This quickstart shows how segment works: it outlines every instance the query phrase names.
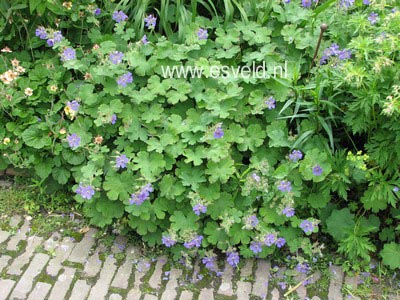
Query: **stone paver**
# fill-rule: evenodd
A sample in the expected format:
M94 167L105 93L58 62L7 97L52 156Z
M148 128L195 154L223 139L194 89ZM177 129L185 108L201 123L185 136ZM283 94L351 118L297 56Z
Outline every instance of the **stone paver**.
M25 220L25 221L21 228L19 229L18 230L16 234L11 237L9 241L7 246L7 250L12 251L16 251L18 248L18 244L21 240L25 240L27 234L30 229L30 222L27 220Z
M345 285L346 285L350 286L352 291L356 291L359 280L359 276L345 276ZM361 298L357 296L353 296L353 298L351 299L357 300L361 299Z
M303 273L297 273L295 277L296 282L297 283L295 284L302 283L296 290L297 296L298 294L299 299L305 299L307 296L307 292L306 288L303 284L307 277L307 275Z
M241 300L246 300L250 298L251 288L251 283L249 282L245 282L239 281L237 284L237 288L236 295L237 293L237 298Z
M200 292L198 300L213 300L214 298L213 289L209 288L203 288Z
M129 279L131 275L133 268L133 261L138 255L139 251L136 247L131 246L126 249L126 257L125 261L119 268L111 285L113 287L124 289L128 288Z
M14 290L11 295L10 299L16 298L25 299L29 292L31 291L33 283L35 277L39 275L47 263L49 259L48 255L41 253L37 253L33 258L31 262L19 281L18 282Z
M141 293L139 289L137 288L133 288L135 289L130 290L127 296L127 299L125 300L139 300L141 297Z
M163 271L163 267L166 263L167 261L167 257L163 256L162 256L157 259L157 261L154 271L151 277L150 278L149 283L150 287L154 289L158 289L160 287L161 283L161 279Z
M253 285L253 287L252 294L253 294L259 297L264 298L268 291L268 282L270 267L270 263L265 260L257 260L256 262L257 266L255 274L255 281Z
M328 293L328 300L342 300L343 298L341 291L342 284L344 275L342 270L340 267L331 265L333 266L328 267L331 275L331 280Z
M87 258L88 255L90 250L95 243L95 239L93 236L98 231L95 229L91 228L85 235L81 241L77 244L70 255L68 259L69 261L77 263L81 263L83 264Z
M280 296L279 292L277 288L274 288L271 292L272 297L271 300L279 300L281 299Z
M253 271L254 260L252 259L247 259L245 262L244 266L241 268L241 272L240 273L241 277L248 277L252 275Z
M233 270L232 266L230 266L226 261L225 263L225 268L222 274L221 279L221 284L218 290L218 293L227 296L232 296L233 294L233 288L232 284Z
M117 253L122 253L125 249L127 242L127 238L119 235L115 238L115 240L111 249L111 252L116 254Z
M7 240L10 235L10 233L6 231L0 230L0 244L1 244Z
M111 296L110 294L109 300L122 300L123 299L121 295L117 294L112 294Z
M64 267L64 272L60 275L59 276L52 290L48 300L53 300L64 299L66 295L70 288L70 286L74 278L76 269L67 267Z
M49 239L46 240L43 245L45 250L48 251L54 251L58 246L59 248L59 240L61 237L60 233L56 232L54 232Z
M51 285L47 283L42 282L38 282L33 290L30 294L28 298L28 300L44 300L49 292L51 288Z
M55 257L50 260L48 265L46 269L47 274L51 276L55 276L58 274L62 267L62 263L66 260L71 253L75 245L71 239L69 238L64 238L60 244L59 247L56 248L55 253Z
M174 268L170 271L169 276L169 281L167 282L165 290L161 297L161 300L167 300L174 299L177 297L177 293L176 289L178 286L178 279L182 274L182 270L176 269Z
M146 294L144 297L144 300L158 300L158 297L155 296L150 294Z
M0 279L0 300L6 300L12 289L15 284L15 281L9 279L5 280Z
M30 259L33 255L36 248L37 247L41 244L43 239L41 237L33 236L32 236L27 238L27 245L25 249L25 252L16 258L11 265L8 270L7 273L11 275L20 275L22 274L22 270L21 270L25 265L29 263Z
M69 300L84 300L88 296L90 289L90 285L87 284L85 280L77 280L72 290Z
M99 257L100 252L105 252L106 248L103 244L99 244L101 245L98 245L94 252L85 262L84 272L85 276L90 277L94 277L98 275L102 266L102 262Z
M113 277L117 267L116 267L115 263L116 261L114 257L110 256L108 256L100 273L100 276L96 283L92 288L89 295L88 300L98 300L105 299L105 298L107 294Z
M7 255L2 255L0 258L0 273L6 268L8 264L11 259L11 257Z
M181 294L179 299L182 300L192 300L193 298L193 293L190 291L183 291Z
M19 215L15 215L11 217L9 222L9 226L12 227L17 227L20 223L22 221L22 217Z

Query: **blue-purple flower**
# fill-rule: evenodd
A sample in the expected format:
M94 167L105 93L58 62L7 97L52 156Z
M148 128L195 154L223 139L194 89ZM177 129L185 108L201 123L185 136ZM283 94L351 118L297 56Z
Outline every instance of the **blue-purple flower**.
M340 60L345 60L350 59L352 54L351 51L351 50L346 49L340 50L339 46L337 44L333 43L331 46L325 49L322 56L320 60L320 65L322 65L326 64L331 57L335 57L339 59Z
M264 239L264 244L269 247L273 245L273 243L274 245L276 241L276 237L275 234L273 234L269 233L271 234L267 234Z
M97 16L101 14L101 9L100 8L96 8L93 12L95 16Z
M373 12L368 16L368 21L373 25L375 25L379 20L379 15L377 13Z
M61 60L64 61L72 60L76 58L76 52L73 48L67 47L69 48L66 48L63 52L61 56Z
M93 186L90 185L86 186L82 185L82 183L80 183L79 186L76 191L76 194L80 195L83 199L87 199L90 200L93 196L95 193Z
M189 242L185 242L184 245L185 248L190 249L194 247L200 247L203 239L203 236L201 235L199 235L197 236L190 241Z
M207 40L208 36L208 32L207 29L200 28L197 33L198 39L201 40Z
M77 112L79 110L80 104L79 105L78 101L74 100L73 101L69 101L67 102L67 106L68 106L70 110Z
M254 181L259 182L260 182L261 179L260 176L255 173L251 173L253 174L251 176Z
M216 261L216 257L214 256L207 256L202 259L202 262L207 269L211 271L216 271L216 267L215 263Z
M58 43L61 42L63 37L61 31L55 31L53 35L53 39L54 43Z
M194 204L193 211L194 213L199 216L202 213L206 213L207 209L207 206L200 203L199 203L195 205Z
M312 4L312 0L302 0L302 6L305 8L310 8Z
M213 135L214 137L214 138L218 139L223 137L224 136L224 132L221 126L219 126L221 125L217 126L215 130Z
M262 243L257 241L252 241L250 244L250 250L255 254L262 252Z
M143 35L142 40L141 38L141 42L145 45L149 43L147 36L148 35Z
M287 217L293 217L295 213L295 209L291 207L286 207L282 210L282 214L283 214Z
M363 4L366 5L370 5L370 0L363 0Z
M168 236L163 236L162 239L162 244L163 244L167 247L169 248L173 246L176 242L171 236L167 235Z
M316 176L320 176L323 172L323 170L320 165L317 165L312 168L312 173Z
M251 215L247 217L245 221L247 227L252 228L256 227L258 225L259 221L256 215Z
M304 274L308 273L311 269L309 265L306 263L298 263L297 267L296 265L296 270L300 273L304 273Z
M238 266L240 260L239 255L237 252L227 252L227 260L228 264L232 266L233 267L237 267L237 264Z
M120 23L126 20L129 17L122 11L115 11L113 14L112 19L118 23Z
M46 39L47 37L46 29L42 26L39 26L35 31L35 35L41 39Z
M113 125L116 123L117 119L117 118L116 114L112 114L114 115L111 115L110 123Z
M340 3L340 7L348 9L346 8L348 8L352 7L354 4L354 0L341 0Z
M113 64L117 64L121 63L124 57L124 54L123 53L118 51L115 51L109 54L109 59Z
M268 109L269 110L275 109L276 105L276 101L274 97L270 96L272 97L270 97L264 102Z
M140 191L134 194L131 194L130 205L134 204L138 206L142 204L144 201L150 197L150 193L153 192L153 188L151 184L150 183L142 187Z
M289 159L294 162L296 162L301 159L302 159L303 155L301 151L297 150L293 150L289 155Z
M132 73L130 72L128 72L122 75L117 78L117 83L119 86L126 87L128 83L132 83L133 81Z
M291 182L287 180L283 180L279 182L278 186L278 190L279 190L283 192L290 192L292 189Z
M395 192L395 193L399 192L399 186L398 188L397 186L393 188L393 192Z
M303 220L299 226L305 233L309 233L313 231L314 229L313 223L308 220Z
M277 239L275 243L275 245L279 248L283 247L286 243L286 240L283 238L281 237Z
M145 24L146 22L145 26L150 29L154 29L156 25L157 18L152 14L148 15L148 16L144 18Z
M130 160L126 157L127 156L123 154L121 155L116 157L115 164L116 162L116 167L119 168L126 168L126 166L129 161Z
M81 139L77 134L74 133L67 136L67 141L69 145L71 148L75 148L79 147Z

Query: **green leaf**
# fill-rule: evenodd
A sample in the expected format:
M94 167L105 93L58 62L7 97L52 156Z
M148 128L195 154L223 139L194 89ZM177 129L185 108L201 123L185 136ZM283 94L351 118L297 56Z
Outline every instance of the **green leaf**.
M266 136L266 133L264 129L258 124L251 124L253 125L249 125L243 138L243 142L238 145L238 149L241 151L251 150L253 152L264 143L264 140Z
M160 192L160 196L164 196L168 199L175 200L177 196L178 196L182 195L185 191L186 190L182 184L181 181L178 181L177 178L169 174L164 176L159 184Z
M192 230L197 230L199 226L198 221L197 223L198 218L194 213L190 213L186 215L181 211L175 211L173 215L170 218L171 224L171 228L177 231L183 230L184 231L189 229Z
M390 267L390 269L396 269L400 268L400 245L394 242L386 244L385 244L383 249L380 253L380 254L382 258L382 262Z
M44 179L48 177L51 174L54 164L52 159L48 158L49 159L45 159L39 162L35 165L35 171L38 176L42 179Z
M133 186L132 177L129 173L125 172L121 174L115 173L114 172L107 175L103 184L104 191L107 191L107 195L110 200L115 200L119 199L122 201L126 201L129 197L130 192L133 192Z
M235 172L234 161L230 158L228 157L224 159L219 161L220 162L215 162L211 161L207 163L207 170L206 168L205 174L206 174L210 176L209 180L211 184L219 180L223 183L226 183L229 179L234 173Z
M150 182L154 181L161 173L164 169L166 165L163 155L159 153L148 153L141 150L134 159L135 164L133 168L135 170L140 170L141 174Z
M49 131L44 131L40 129L38 125L33 125L29 127L22 133L22 138L26 145L32 147L36 149L40 149L44 148L49 147L51 146L52 142L51 138L48 135Z
M333 210L331 216L326 220L327 228L328 233L336 240L339 241L343 240L348 235L348 231L353 229L355 225L354 216L347 207L340 210Z
M204 233L206 234L206 238L209 243L213 245L216 245L219 249L223 250L227 248L228 247L227 242L228 236L225 231L221 228L220 228L216 222L210 221L209 221L204 229Z
M53 177L59 184L64 185L67 183L70 176L70 172L66 169L62 167L57 167L52 170L52 175Z

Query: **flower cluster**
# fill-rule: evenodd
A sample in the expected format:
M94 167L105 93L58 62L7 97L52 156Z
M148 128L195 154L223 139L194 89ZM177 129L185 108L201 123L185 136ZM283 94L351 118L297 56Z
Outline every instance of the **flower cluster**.
M82 183L80 183L79 186L76 191L76 194L80 195L83 199L85 199L90 200L93 196L95 193L94 187L90 185L86 186L82 185Z
M208 36L208 32L207 29L200 28L197 33L198 39L201 40L207 40Z
M264 102L268 109L269 110L275 109L276 105L276 101L274 97L270 96L272 97L270 97Z
M264 238L264 244L269 247L273 245L275 245L279 248L283 247L286 243L286 240L282 237L277 238L275 234L269 233L271 234L267 234Z
M122 75L117 78L117 84L122 87L126 87L127 85L128 84L133 82L132 72L128 72Z
M347 9L353 6L355 1L353 0L341 0L339 6L340 4L340 7Z
M153 192L153 188L151 184L150 183L142 187L140 191L134 194L131 194L130 204L136 204L137 206L141 205L144 201L150 197L150 193Z
M304 220L300 223L299 227L307 234L307 233L311 233L314 229L314 226L312 222L308 220Z
M379 20L379 15L377 13L373 12L368 16L368 21L372 24L370 25L375 25Z
M172 247L177 242L169 235L167 235L162 237L162 244L163 244L168 248Z
M305 8L310 8L312 4L312 2L316 2L318 0L302 0L302 6Z
M121 63L124 57L124 54L123 53L118 51L115 51L109 54L109 59L113 64L117 64Z
M239 255L237 252L228 252L226 253L227 257L227 260L228 264L232 266L233 267L237 267L237 264L238 266L240 260Z
M320 65L322 65L327 64L328 60L334 57L338 59L340 61L346 60L351 58L351 51L347 49L344 49L340 50L340 47L336 44L335 43L331 45L331 46L324 50L323 55L320 60Z
M48 33L46 29L42 26L39 26L35 31L35 35L41 39L46 40L48 46L52 47L53 46L57 43L61 42L63 38L61 31L55 31Z
M259 221L256 215L251 215L247 217L246 217L244 221L245 225L246 230L247 229L251 229L257 226L259 222Z
M203 204L199 203L198 203L193 206L193 212L197 215L199 216L201 213L206 213L207 209L207 206Z
M69 47L68 47L62 52L61 56L61 60L63 61L67 61L71 60L76 59L76 52L73 48Z
M156 25L157 18L151 14L149 15L148 16L144 18L145 24L146 27L150 29L154 29Z
M190 249L194 247L200 247L203 239L203 237L202 235L198 235L188 242L185 242L184 245L185 248Z
M287 217L293 217L295 214L295 209L291 207L286 207L282 210L282 214L283 214Z
M115 11L113 14L112 19L118 23L124 22L128 17L123 11Z
M289 155L289 160L293 161L291 162L296 162L302 159L303 155L301 151L297 150L293 150Z
M291 182L287 180L283 180L279 182L278 186L278 190L279 190L283 192L290 192L292 189Z
M74 133L67 136L67 141L68 143L71 148L76 148L80 146L80 144L81 138L76 134Z
M129 159L125 156L127 155L122 154L122 155L116 157L115 164L116 168L126 168L127 163L128 165Z
M13 69L8 70L2 74L0 74L0 79L4 84L8 85L10 84L17 79L19 75L25 72L25 68L19 65L20 62L16 59L12 59L11 62Z

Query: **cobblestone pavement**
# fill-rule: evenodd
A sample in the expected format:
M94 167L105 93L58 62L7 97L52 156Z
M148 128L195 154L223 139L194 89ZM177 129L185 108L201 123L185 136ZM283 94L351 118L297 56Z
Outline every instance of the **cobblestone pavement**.
M17 216L11 219L10 225L14 230L0 232L0 300L9 299L20 299L37 300L41 299L58 300L64 299L79 300L87 299L92 300L108 299L112 300L127 299L131 300L176 299L188 300L193 299L207 300L218 299L267 299L271 300L286 299L322 299L337 300L344 299L341 292L343 282L356 288L358 282L357 278L345 276L339 267L332 266L330 270L332 275L324 295L314 296L302 283L307 277L300 273L294 277L299 286L288 297L284 298L284 291L270 279L271 263L265 260L246 260L240 270L234 270L228 264L222 265L223 272L217 276L208 276L200 268L198 263L189 269L175 266L169 262L166 256L151 258L141 257L139 248L128 244L126 238L117 236L111 245L106 246L95 238L96 229L90 228L78 242L69 237L61 237L60 233L55 233L48 239L36 236L29 236L30 221ZM318 283L321 274L315 273L313 277L307 279Z

